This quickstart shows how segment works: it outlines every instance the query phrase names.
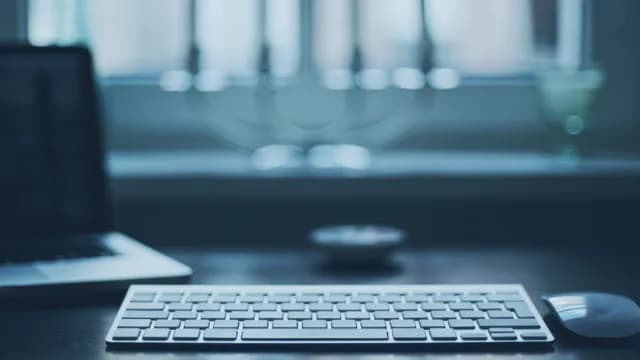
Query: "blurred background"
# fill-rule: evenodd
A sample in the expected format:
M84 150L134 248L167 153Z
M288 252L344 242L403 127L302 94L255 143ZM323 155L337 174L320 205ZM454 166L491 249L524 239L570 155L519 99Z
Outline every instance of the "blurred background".
M337 223L387 223L409 230L411 245L468 244L478 242L581 245L606 241L638 241L637 217L640 211L640 23L634 18L640 11L638 1L540 0L9 0L0 5L0 38L24 40L36 45L86 44L93 50L101 93L117 222L122 230L150 244L203 243L225 246L306 246L306 233L314 226Z

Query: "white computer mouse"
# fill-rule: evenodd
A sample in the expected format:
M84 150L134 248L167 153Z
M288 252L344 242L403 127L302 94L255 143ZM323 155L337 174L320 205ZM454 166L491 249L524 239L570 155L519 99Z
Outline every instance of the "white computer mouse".
M624 296L612 294L595 292L578 292L574 293L568 293L545 295L541 297L550 307L557 316L562 324L569 330L581 336L593 338L620 338L629 337L640 333L640 307L632 300Z

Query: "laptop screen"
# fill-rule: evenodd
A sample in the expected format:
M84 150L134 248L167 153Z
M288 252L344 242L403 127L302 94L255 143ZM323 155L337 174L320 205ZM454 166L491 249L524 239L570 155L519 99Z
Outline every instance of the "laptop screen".
M0 245L5 245L14 239L22 241L26 238L45 238L49 236L105 231L109 224L105 192L101 136L92 73L91 60L86 50L78 48L51 48L12 47L0 49L0 200L1 213L0 222Z

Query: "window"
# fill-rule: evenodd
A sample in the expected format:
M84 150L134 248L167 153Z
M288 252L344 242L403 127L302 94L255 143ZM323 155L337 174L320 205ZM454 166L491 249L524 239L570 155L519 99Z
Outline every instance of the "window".
M312 0L30 0L29 37L34 44L87 42L93 49L104 86L114 146L136 148L139 144L174 145L187 148L197 143L221 146L225 141L251 149L270 143L310 144L328 142L358 143L370 147L417 147L455 142L455 137L474 138L485 145L493 135L504 146L504 133L518 133L513 144L523 144L519 136L540 132L533 100L510 101L509 93L533 93L526 74L556 61L558 2L577 0ZM456 104L478 96L499 99L504 107L498 110L477 101L461 110ZM266 56L272 83L265 97L257 81ZM421 72L426 46L435 70L427 74ZM353 77L354 47L361 49L360 73ZM354 111L351 92L355 87L359 106ZM428 83L440 91L422 89Z
M203 69L244 76L254 70L258 60L260 15L266 17L266 37L273 48L274 72L282 76L294 75L298 69L300 53L300 0L201 0L197 1L175 0L31 0L29 38L35 44L89 42L95 50L100 71L105 75L125 75L163 72L182 68L188 55L190 19L189 6L195 6L196 40L202 51ZM421 0L326 0L313 2L314 62L321 69L348 68L354 35L362 44L366 67L385 69L417 66L423 19L435 45L434 57L438 66L457 69L470 74L507 74L533 70L537 60L550 60L553 56L556 0L426 0L423 17ZM266 14L259 15L261 1L266 2Z

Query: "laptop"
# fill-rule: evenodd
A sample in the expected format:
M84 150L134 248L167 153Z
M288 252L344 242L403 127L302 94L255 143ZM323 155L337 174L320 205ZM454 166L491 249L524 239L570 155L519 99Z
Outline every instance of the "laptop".
M0 46L0 298L43 293L50 295L60 292L66 294L74 288L86 290L123 288L132 283L166 282L176 283L188 280L191 274L190 268L114 230L108 188L98 99L93 73L92 57L87 49L80 47L34 47L26 46Z

